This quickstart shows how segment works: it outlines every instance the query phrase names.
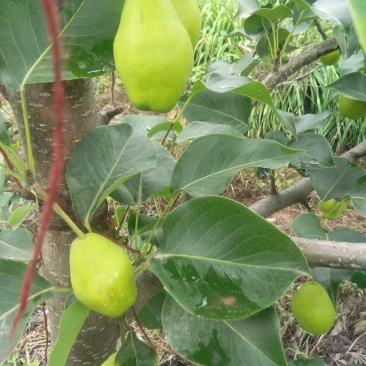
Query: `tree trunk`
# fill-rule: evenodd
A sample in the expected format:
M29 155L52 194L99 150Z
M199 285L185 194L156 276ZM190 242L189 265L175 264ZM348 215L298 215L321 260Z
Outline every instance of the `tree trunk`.
M43 188L47 187L49 173L53 159L53 139L54 125L52 117L53 113L53 83L27 85L26 92L27 110L36 173L30 177L38 185ZM96 110L94 95L94 89L92 80L80 79L64 82L65 94L65 122L64 145L64 161L65 165L78 141L92 129L103 123ZM116 319L108 318L95 313L91 313L78 337L70 354L67 365L94 365L98 366L112 353L116 351L116 342L119 336L118 324ZM42 251L42 258L41 273L54 287L71 287L69 269L69 247L75 235L59 218L54 215ZM47 304L51 335L51 342L53 346L57 339L59 322L64 306L64 302L68 293L58 292ZM16 118L25 156L27 158L25 135L25 130L19 92L3 89L3 93L10 103ZM68 192L64 179L59 186L60 197L64 203L68 204Z

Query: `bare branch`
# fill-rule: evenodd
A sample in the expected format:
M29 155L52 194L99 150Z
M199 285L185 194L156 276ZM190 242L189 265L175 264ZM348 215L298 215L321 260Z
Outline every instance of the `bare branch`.
M309 239L294 237L292 239L300 248L311 266L336 268L360 270L366 270L366 247L365 243L354 243L331 241Z
M313 191L313 189L310 178L303 178L291 186L281 191L274 195L270 195L258 201L249 207L253 211L263 217L267 217L276 212L297 203L301 203L305 204L307 196ZM360 144L340 156L347 158L354 163L358 161L357 160L366 155L366 140L360 143Z
M299 70L303 67L315 61L321 56L326 54L332 52L337 45L338 44L335 38L329 38L324 41L316 46L312 48L308 51L292 58L291 58L289 62L282 66L279 70L275 72L271 72L262 82L269 89L273 88L280 83L286 80L289 76L293 74Z

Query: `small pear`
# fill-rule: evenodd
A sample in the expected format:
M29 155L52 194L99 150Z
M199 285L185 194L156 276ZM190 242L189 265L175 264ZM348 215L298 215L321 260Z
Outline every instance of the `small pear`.
M88 233L81 238L77 238L72 242L70 250L70 271L72 287L76 298L85 306L94 311L109 317L117 317L121 315L134 304L137 296L137 288L135 282L133 269L128 254L120 247L110 240L98 234L92 233Z
M200 36L202 24L202 18L200 10L196 0L171 0L172 3L182 23L186 29L190 37L192 44L193 49L196 45Z
M185 28L181 22L170 0L126 0L122 13L120 23L113 46L115 65L121 79L124 84L132 105L138 109L164 113L169 111L175 106L183 92L192 70L193 64L193 51L190 38Z

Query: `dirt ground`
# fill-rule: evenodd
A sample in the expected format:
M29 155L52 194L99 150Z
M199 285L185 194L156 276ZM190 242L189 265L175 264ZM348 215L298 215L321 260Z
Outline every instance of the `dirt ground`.
M295 285L275 304L281 323L281 332L285 353L289 360L320 355L327 366L346 365L353 363L362 365L366 365L366 294L364 290L357 289L350 283L344 283L340 288L337 307L338 313L337 321L333 329L326 335L314 337L303 333L292 317L289 311L291 298ZM29 322L17 349L17 353L29 363L36 360L40 360L40 365L44 365L45 354L49 348L49 338L45 329L44 312L40 306L33 315ZM270 188L269 178L260 182L253 171L249 170L237 174L224 194L248 206L269 194ZM129 104L121 87L117 82L113 96L111 91L103 85L97 85L98 105L101 112L121 106L123 115L138 113ZM160 366L187 366L193 365L182 359L171 350L164 337L163 332L158 332L149 333L160 355ZM293 235L290 226L292 219L302 212L307 212L309 209L299 204L287 208L269 217L268 221L288 235ZM338 221L327 224L326 229L331 230L343 227L351 227L365 221L351 207ZM277 175L279 188L282 189L292 184L301 177L294 171L285 169L278 171ZM312 194L308 201L310 207L316 212L317 196ZM366 236L366 226L364 224L359 230ZM177 111L173 111L168 117L172 117ZM297 285L301 283L301 279L297 281Z

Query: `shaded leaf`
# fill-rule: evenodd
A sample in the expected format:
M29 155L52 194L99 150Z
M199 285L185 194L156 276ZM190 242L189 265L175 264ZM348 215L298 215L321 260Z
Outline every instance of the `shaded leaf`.
M133 134L133 128L127 124L114 125L97 127L90 132L78 143L71 156L66 169L66 178L70 192L73 205L74 211L85 223L89 223L94 213L103 200L119 186L128 179L140 172L153 168L156 164L156 152L154 144L150 139L143 135Z
M26 204L19 207L11 213L8 219L8 225L14 230L19 227L27 217L32 210L33 206L29 204Z
M169 295L163 307L162 319L165 333L170 344L175 351L190 361L204 366L254 366L286 366L286 362L281 344L279 322L276 313L272 308L268 308L255 315L248 318L232 321L215 321L193 316L178 305Z
M209 90L206 90L194 95L185 109L183 115L189 122L200 121L214 123L214 124L230 126L243 133L249 129L248 119L252 108L250 99L244 96L238 95L231 93L220 94ZM178 104L182 106L183 102Z
M285 235L266 221L241 204L222 197L202 197L192 199L167 215L163 224L165 243L150 262L151 270L160 278L166 289L182 307L193 314L212 319L236 319L249 316L267 307L279 298L295 278L308 272L307 264L299 248Z
M235 137L227 135L211 135L201 137L193 141L186 149L177 162L172 176L171 187L172 192L183 190L192 196L199 196L222 193L229 184L234 175L239 171L251 167L260 167L274 169L286 164L302 151L290 149L276 142L268 140L252 139L247 139Z
M78 301L75 301L62 313L60 321L58 338L51 352L48 365L53 366L65 365L69 354L78 334L84 323L90 311L88 308L83 305Z
M311 212L303 213L295 217L291 223L291 230L297 235L295 236L311 239L324 240L328 240L327 235L321 226L319 218L315 214Z
M350 162L347 158L335 157L334 162L335 166L330 168L319 169L311 171L310 176L312 185L321 199L326 201L332 198L340 198L351 194L359 178L364 174L363 170L356 165Z
M126 339L122 345L115 358L115 365L118 366L128 365L129 366L155 366L157 361L155 358L156 356L152 348L142 341L138 339L134 333L131 330L128 334Z
M28 303L12 340L10 338L12 324L14 317L18 311L20 295L19 290L22 286L23 281L27 266L26 264L5 259L0 259L0 281L1 285L0 308L0 363L4 362L10 355L17 342L21 336L28 320L36 307L43 302L53 296L53 287L45 280L36 273L32 283L28 298Z
M150 329L161 329L163 328L161 319L161 315L164 303L166 299L167 295L166 291L162 290L153 296L144 306L138 313L138 317L141 323L145 328Z
M329 110L323 111L325 112L314 114L308 114L302 115L295 117L295 126L297 134L299 134L306 131L315 129L321 127L322 125L330 115L334 114L334 111Z
M325 365L321 357L320 356L316 356L315 358L303 360L304 359L297 359L293 361L288 364L290 366L325 366Z
M276 111L276 115L279 120L284 127L294 136L297 136L297 133L295 125L295 119L294 114L286 111L284 111L277 109Z
M32 239L33 235L27 230L22 228L18 228L17 230L8 229L1 232L0 235L0 258L6 259L10 259L16 261L28 262L32 257L33 249L33 245Z
M239 60L233 63L223 60L219 60L210 65L207 70L207 74L216 73L225 75L229 75L248 76L249 74L260 61L254 59L250 54L244 54Z
M365 217L366 217L366 175L364 175L359 178L354 187L354 188L350 194L351 195L352 203L356 211L361 215Z
M231 127L233 126L222 124L217 124L209 122L202 122L198 121L196 122L192 122L188 124L188 125L178 137L176 140L176 143L181 144L186 142L191 139L195 139L203 136L215 134L225 134L238 137L242 137L243 134L236 128ZM239 130L242 130L241 125Z
M291 164L301 169L306 169L310 170L314 169L318 169L322 167L329 167L333 165L333 156L332 149L327 139L323 136L319 134L315 133L307 133L305 134L298 135L297 139L293 139L288 143L288 147L295 149L301 149L306 151L306 153L298 156L291 160Z

